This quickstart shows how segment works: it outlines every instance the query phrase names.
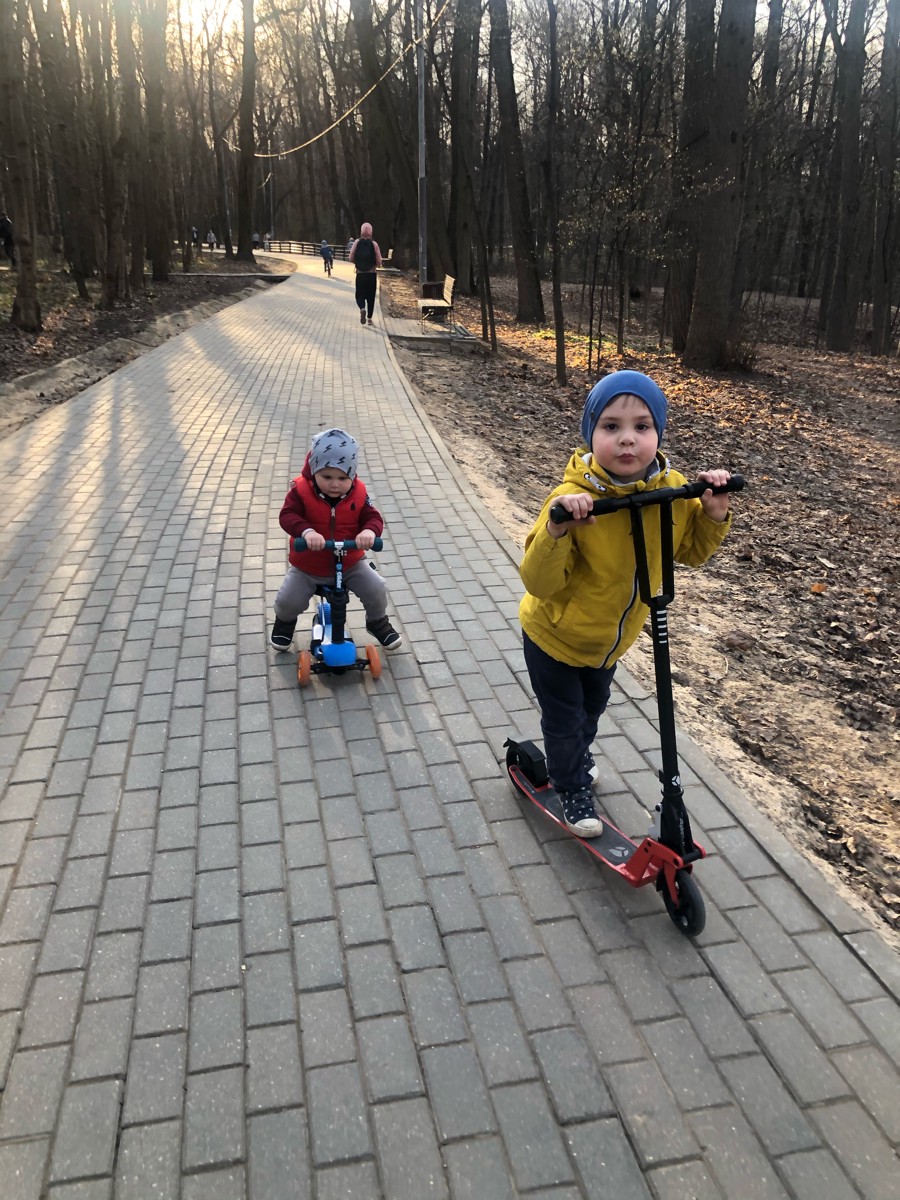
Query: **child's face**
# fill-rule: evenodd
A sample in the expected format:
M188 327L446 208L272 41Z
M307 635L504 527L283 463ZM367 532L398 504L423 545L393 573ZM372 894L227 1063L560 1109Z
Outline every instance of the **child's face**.
M623 394L615 398L602 412L592 434L591 451L596 461L604 470L625 482L635 482L644 478L648 468L655 458L658 445L658 436L650 411L644 401L632 394Z
M342 470L332 467L326 467L315 473L314 479L320 492L327 497L333 499L340 499L348 493L352 485L352 478Z

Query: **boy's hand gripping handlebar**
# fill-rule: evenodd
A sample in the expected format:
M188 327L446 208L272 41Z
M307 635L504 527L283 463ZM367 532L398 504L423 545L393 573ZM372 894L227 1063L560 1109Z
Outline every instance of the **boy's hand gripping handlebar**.
M745 482L743 475L737 474L732 476L725 485L713 486L704 481L698 481L675 488L668 487L654 490L631 493L625 496L594 500L591 515L595 516L623 509L635 508L666 503L683 498L700 498L708 489L717 494L740 491L744 488ZM570 511L560 504L554 504L549 511L549 519L555 524L561 524L574 519Z
M358 548L354 539L336 540L325 540L324 550L336 550L344 552L353 550ZM307 550L306 538L301 537L297 537L293 539L293 547L295 551L300 552ZM378 537L370 548L374 551L382 551L384 543L382 538Z

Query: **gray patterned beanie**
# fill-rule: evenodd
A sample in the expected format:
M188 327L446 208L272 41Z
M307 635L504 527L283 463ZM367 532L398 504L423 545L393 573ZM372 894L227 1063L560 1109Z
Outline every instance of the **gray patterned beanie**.
M319 433L313 437L309 457L309 468L313 475L328 467L344 471L351 479L357 476L358 443L352 436L342 429L334 428Z

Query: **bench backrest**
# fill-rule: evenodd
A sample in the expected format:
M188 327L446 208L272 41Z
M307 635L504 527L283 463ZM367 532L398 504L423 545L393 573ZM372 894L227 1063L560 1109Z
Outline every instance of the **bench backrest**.
M455 278L451 276L447 275L444 280L443 289L443 300L449 304L452 304L453 293L455 285Z

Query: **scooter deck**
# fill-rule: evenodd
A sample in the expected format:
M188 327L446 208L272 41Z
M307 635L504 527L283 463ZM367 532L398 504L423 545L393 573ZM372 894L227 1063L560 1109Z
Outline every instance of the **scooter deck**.
M597 814L603 825L602 832L593 837L586 838L574 833L566 826L559 797L554 787L549 783L537 786L531 781L518 765L508 764L507 769L514 786L527 797L570 836L581 843L589 853L599 859L607 866L623 875L636 887L655 881L659 867L651 862L650 847L653 843L647 838L641 843L636 843L601 815ZM636 854L637 860L632 862Z

